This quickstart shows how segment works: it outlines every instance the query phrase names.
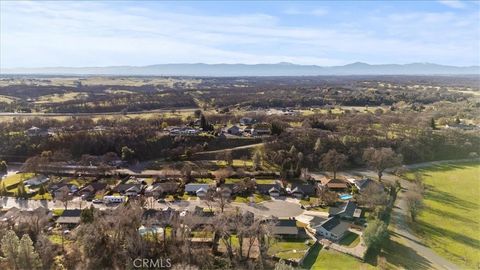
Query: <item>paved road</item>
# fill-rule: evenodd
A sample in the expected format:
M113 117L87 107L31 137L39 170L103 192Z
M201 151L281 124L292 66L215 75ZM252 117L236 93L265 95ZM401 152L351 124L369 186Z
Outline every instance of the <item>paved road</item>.
M222 153L226 151L236 150L243 149L256 148L254 147L262 146L264 145L263 141L262 143L251 144L247 145L230 148L217 150L205 151L195 153L195 155L200 154L209 154Z
M91 116L114 115L123 115L123 112L115 112L93 113L95 112L89 113L44 113L40 112L28 113L0 112L0 116L19 116L17 117L26 116L45 117L68 116ZM161 109L147 110L127 112L128 115L136 114L155 113L162 113L171 112L173 109L177 112L193 112L199 108L173 108L171 109Z

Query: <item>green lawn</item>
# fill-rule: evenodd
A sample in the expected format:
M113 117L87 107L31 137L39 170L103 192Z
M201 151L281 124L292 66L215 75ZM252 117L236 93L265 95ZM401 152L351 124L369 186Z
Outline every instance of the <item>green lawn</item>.
M350 248L354 247L359 244L360 240L360 238L358 234L352 232L348 232L339 242L340 245L346 246Z
M480 163L466 163L460 164L439 165L419 170L417 171L423 173L425 183L428 185L427 192L425 196L425 208L418 218L418 222L414 225L415 230L427 245L436 251L440 255L464 268L472 269L477 268L480 263L480 205L479 201L480 181Z
M261 202L270 200L270 197L266 195L256 194L254 194L254 201L255 203L259 203ZM250 203L250 197L236 196L234 200L235 202L244 203Z
M268 250L268 254L277 256L282 259L292 259L297 260L302 258L309 249L311 242L308 240L298 240L296 239L288 240L277 240Z
M32 173L16 173L18 174L11 175L2 180L2 183L5 183L5 187L10 191L9 186L11 186L17 184L21 181L23 180L27 180L33 177L35 175Z
M37 194L30 198L30 199L35 200L52 200L53 198L51 194L47 192L48 193L46 193L42 195Z
M375 267L369 264L363 262L349 255L338 252L332 250L328 250L322 249L322 245L316 244L312 249L308 255L303 262L303 268L308 269L317 269L336 270L349 269L347 270L368 269L376 269Z

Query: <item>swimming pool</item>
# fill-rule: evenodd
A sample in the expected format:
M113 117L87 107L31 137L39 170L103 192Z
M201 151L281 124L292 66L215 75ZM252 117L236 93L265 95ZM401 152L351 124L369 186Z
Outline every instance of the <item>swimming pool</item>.
M352 198L353 196L349 194L340 194L339 197L341 200L348 200Z

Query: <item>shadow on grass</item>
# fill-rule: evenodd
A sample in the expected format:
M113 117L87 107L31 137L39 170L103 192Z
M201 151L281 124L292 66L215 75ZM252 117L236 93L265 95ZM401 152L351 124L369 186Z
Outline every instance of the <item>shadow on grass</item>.
M478 162L466 162L468 163L450 164L446 164L436 165L429 167L416 169L414 170L422 173L426 176L428 176L427 172L442 172L459 169L464 169L468 168L473 167L479 164Z
M462 222L469 223L473 225L477 225L478 227L478 220L474 220L467 217L462 216L457 214L430 207L426 207L424 211L427 212L429 212L439 216L453 220L457 220Z
M317 243L314 244L309 251L308 255L305 258L302 265L302 269L311 269L313 265L314 265L319 254L322 249L322 245L317 242Z
M456 242L459 242L469 246L470 247L476 249L480 249L480 241L476 239L470 237L466 235L460 234L456 232L438 227L434 225L426 223L421 221L417 221L417 230L421 232L434 238L448 238Z
M473 210L477 211L479 205L476 203L471 202L460 198L455 196L450 193L436 189L434 186L429 185L427 194L425 195L425 199L434 201L457 208L460 208L466 210Z
M389 239L384 246L381 255L386 259L388 263L394 266L399 269L431 269L432 267L429 261L424 258L411 248L391 239Z

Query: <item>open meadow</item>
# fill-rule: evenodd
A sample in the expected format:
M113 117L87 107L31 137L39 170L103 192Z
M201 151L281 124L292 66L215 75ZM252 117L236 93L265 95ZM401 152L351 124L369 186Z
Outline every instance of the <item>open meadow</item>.
M447 259L466 269L471 269L478 268L480 261L480 205L479 201L480 183L480 163L464 163L458 164L440 165L418 170L424 177L424 181L427 186L425 198L425 208L414 225L414 229L428 246Z

